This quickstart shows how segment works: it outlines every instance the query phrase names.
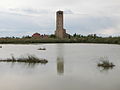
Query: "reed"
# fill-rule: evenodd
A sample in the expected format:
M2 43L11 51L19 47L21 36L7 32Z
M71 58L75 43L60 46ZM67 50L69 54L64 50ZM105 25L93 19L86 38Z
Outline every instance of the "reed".
M28 55L25 59L25 57L21 57L17 59L13 56L11 57L13 58L9 58L2 60L0 60L0 62L18 62L31 63L40 63L45 64L49 62L45 59L39 59L39 58L32 55Z
M102 60L99 64L98 62L98 67L102 67L106 68L110 67L111 68L115 66L112 62L109 62L109 60Z

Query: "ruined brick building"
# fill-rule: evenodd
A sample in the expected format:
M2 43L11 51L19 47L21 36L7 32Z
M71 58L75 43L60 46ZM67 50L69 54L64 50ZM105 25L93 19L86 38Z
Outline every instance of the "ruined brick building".
M64 25L63 20L64 22L63 17L63 11L57 11L56 14L56 28L55 35L56 37L61 39L66 38L68 34L66 33L66 29L64 29Z

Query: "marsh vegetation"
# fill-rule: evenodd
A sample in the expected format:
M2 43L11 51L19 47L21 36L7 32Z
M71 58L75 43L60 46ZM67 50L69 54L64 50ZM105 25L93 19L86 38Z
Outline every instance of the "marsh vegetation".
M19 38L21 37L1 37L0 39L0 43L3 44L7 44L11 43L16 44L22 44L37 43L97 43L112 44L120 44L120 36L116 37L108 36L110 37L105 37L97 36L96 34L92 34L85 36L80 34L76 34L76 33L72 35L68 35L70 36L68 38L60 39L55 37L55 35L51 34L53 35L48 35L48 38L35 38L30 36L26 36Z
M46 48L38 48L38 50L46 50Z
M113 69L114 66L115 68L115 66L112 61L111 63L107 57L102 57L99 59L101 59L97 65L99 67L103 69L101 70L106 70Z
M26 57L22 57L18 58L18 59L13 56L11 58L3 59L5 60L0 60L0 62L18 62L31 63L38 63L45 64L49 62L45 59L39 59L39 58L32 55L30 55Z

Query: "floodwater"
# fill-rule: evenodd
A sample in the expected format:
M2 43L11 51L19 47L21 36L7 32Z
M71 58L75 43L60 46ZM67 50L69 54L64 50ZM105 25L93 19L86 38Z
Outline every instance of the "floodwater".
M0 90L120 90L120 45L104 44L29 44L25 45L17 44L19 45L11 44L2 44L2 48L0 48L0 59L11 58L9 57L13 56L17 58L22 57L26 57L29 55L35 55L36 57L43 58L48 60L48 64L37 64L17 63L8 62L10 63L4 62L0 62ZM97 63L102 59L109 60L109 61L114 63L116 65L114 68L110 69L106 69L97 67ZM36 50L41 47L43 47L47 49L45 50Z

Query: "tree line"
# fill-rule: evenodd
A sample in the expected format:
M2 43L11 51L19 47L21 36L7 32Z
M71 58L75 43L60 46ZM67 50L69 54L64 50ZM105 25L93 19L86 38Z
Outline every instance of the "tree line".
M29 36L17 37L2 37L0 38L0 42L1 44L6 43L22 44L33 43L99 43L114 44L120 44L120 36L112 37L113 36L105 37L99 36L95 34L91 34L84 36L86 35L76 34L76 33L72 35L68 35L68 37L63 39L61 39L57 38L54 34L48 35L48 38L41 38Z

